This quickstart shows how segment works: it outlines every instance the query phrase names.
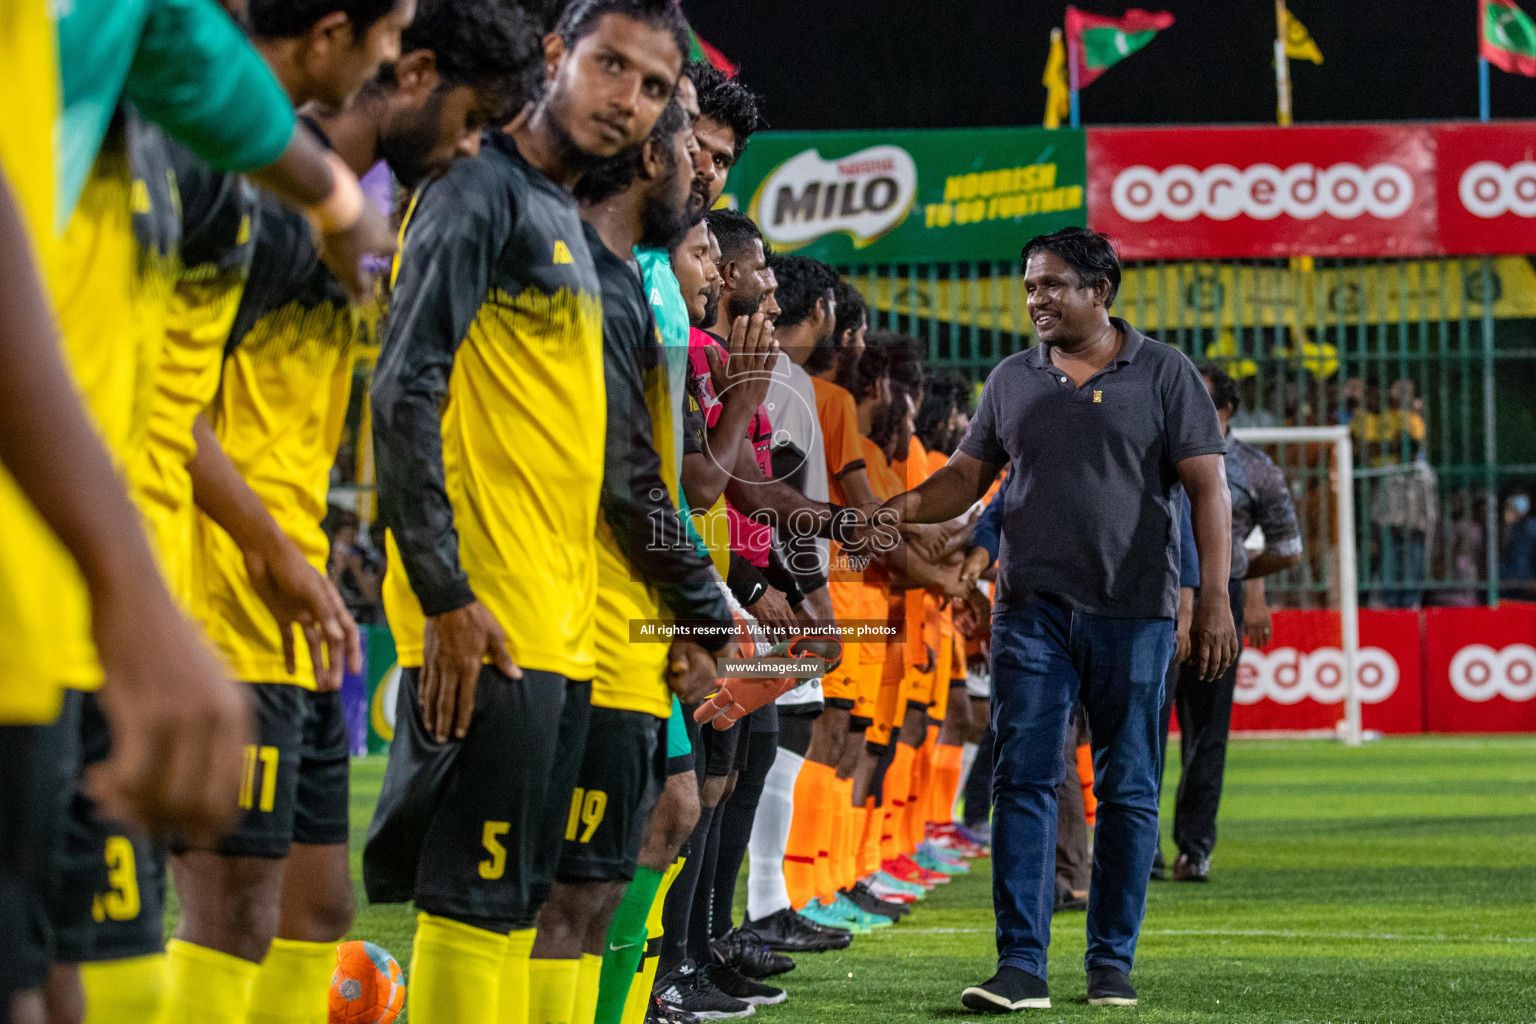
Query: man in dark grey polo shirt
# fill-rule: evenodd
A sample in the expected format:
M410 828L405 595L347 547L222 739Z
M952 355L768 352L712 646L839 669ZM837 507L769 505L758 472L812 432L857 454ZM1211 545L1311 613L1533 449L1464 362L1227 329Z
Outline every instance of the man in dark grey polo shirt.
M1174 654L1179 582L1178 487L1190 495L1203 594L1192 625L1190 663L1202 677L1215 677L1237 658L1239 647L1226 595L1230 555L1231 504L1222 464L1226 441L1199 373L1186 357L1108 314L1121 278L1118 259L1105 237L1070 227L1032 240L1023 248L1028 309L1042 344L1004 360L989 377L968 433L951 462L916 489L888 501L883 514L908 523L942 522L961 514L985 493L1004 463L1014 465L1005 504L992 639L995 747L994 812L994 900L998 923L999 968L992 980L963 992L968 1009L997 1012L1050 1006L1045 966L1054 891L1055 788L1065 772L1061 752L1074 702L1088 712L1100 804L1087 927L1088 998L1093 1005L1132 1005L1137 999L1129 979L1157 839L1159 711L1166 671Z

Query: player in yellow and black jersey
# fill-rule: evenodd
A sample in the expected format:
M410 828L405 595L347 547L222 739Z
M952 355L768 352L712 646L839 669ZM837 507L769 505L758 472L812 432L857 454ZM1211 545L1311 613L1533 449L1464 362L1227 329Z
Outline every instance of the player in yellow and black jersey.
M174 866L184 908L172 953L220 960L232 973L246 975L245 997L268 1021L309 1019L322 1011L336 943L348 929L353 911L347 853L348 743L338 690L347 644L296 644L271 595L272 570L260 545L227 524L228 507L205 504L200 479L195 610L235 677L249 683L258 713L258 741L249 749L239 828L210 848L179 850ZM249 283L222 354L222 377L208 413L212 449L229 473L244 481L260 515L285 546L297 546L303 573L323 576L329 544L320 526L359 349L373 342L379 303L358 306L320 258L308 221L262 196ZM537 40L520 9L458 0L422 0L402 37L401 52L338 111L310 119L309 127L346 166L361 174L382 158L407 188L475 150L481 128L508 115L521 102L526 69L535 66Z
M574 1021L592 1021L603 974L625 983L617 998L621 1002L645 950L647 912L669 865L665 854L640 861L647 826L667 775L666 729L674 690L698 702L715 683L714 657L729 643L732 615L709 559L690 542L677 509L678 480L671 438L673 396L657 328L633 254L636 244L669 248L704 212L692 199L692 130L682 106L673 100L640 150L605 161L585 175L575 188L602 291L607 434L596 551L596 660L589 734L569 810L555 886L539 918L533 970L557 973L579 957ZM717 625L712 642L645 640L636 631L674 618ZM622 893L624 925L609 936Z
M332 200L357 184L351 175L337 176L305 134L295 133L292 109L264 64L215 5L187 0L78 0L53 12L31 2L8 4L0 19L10 86L5 151L9 174L18 139L43 134L10 130L47 124L50 137L15 179L27 186L26 206L65 338L64 354L101 439L129 477L149 430L164 333L165 298L177 275L178 188L158 138L118 106L124 96L205 158L226 168L250 169L273 189L316 214L341 266L355 253L377 250L379 218L337 218ZM115 735L114 757L95 772L105 791L150 825L208 833L228 820L248 712L172 603L133 514L123 515L122 488L99 458L96 438L82 448L74 402L8 361L6 378L28 393L12 410L38 426L26 452L9 447L24 432L8 428L3 458L17 477L0 479L0 683L0 723L11 721L17 694L23 718L58 706L60 681L87 689L110 682L101 707ZM6 822L0 832L41 836L56 817L52 808L32 821ZM5 920L4 934L22 947L7 946L7 965L31 962L25 934ZM72 695L70 719L49 729L62 742L77 746L82 735L70 726L83 699ZM20 784L65 762L38 755L26 771L5 773ZM0 1015L12 1009L13 975L0 971ZM39 474L35 456L46 450L52 469ZM103 534L113 537L109 553L100 553ZM55 786L73 786L73 780L54 775ZM26 408L42 400L45 417Z
M422 912L412 959L411 1015L425 1020L514 1020L529 998L563 1014L574 997L576 960L552 961L529 981L532 926L555 873L587 730L591 681L595 673L596 533L605 444L601 288L570 188L589 166L643 140L672 96L688 43L680 14L667 0L586 0L570 5L545 43L545 94L504 132L489 132L478 159L460 162L422 193L407 227L373 397L380 508L391 537L384 600L404 671L390 763L364 855L365 884L373 901L414 901Z

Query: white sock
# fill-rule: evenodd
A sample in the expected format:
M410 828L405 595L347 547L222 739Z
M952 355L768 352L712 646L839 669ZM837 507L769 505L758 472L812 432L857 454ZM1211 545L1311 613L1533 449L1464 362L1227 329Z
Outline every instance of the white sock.
M795 785L805 758L781 747L765 781L749 840L748 894L747 913L750 920L759 920L791 906L783 871L783 863L791 828Z
M962 750L960 784L958 788L952 814L956 819L960 819L961 813L960 809L969 775L978 754L979 745L975 743L963 743Z

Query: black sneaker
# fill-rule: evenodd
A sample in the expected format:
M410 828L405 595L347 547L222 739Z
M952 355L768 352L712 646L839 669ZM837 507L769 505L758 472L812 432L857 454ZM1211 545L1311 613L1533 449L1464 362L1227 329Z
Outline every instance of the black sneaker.
M904 904L884 900L875 895L862 880L852 888L844 891L849 900L861 909L867 912L880 915L896 921L910 913L910 908Z
M1115 967L1106 966L1087 969L1087 985L1088 1003L1092 1006L1136 1006L1138 1001L1136 991L1132 986L1126 972Z
M787 993L782 989L750 979L731 967L716 965L707 970L709 981L724 994L755 1006L775 1005L786 1001Z
M686 1011L702 1021L752 1016L756 1011L753 1005L727 995L719 990L691 961L686 961L656 984L656 996L664 1004Z
M852 936L848 931L820 927L802 917L788 907L757 921L745 920L740 930L749 937L773 951L792 953L833 951L846 948L851 944Z
M698 1024L699 1018L678 1007L665 1003L658 997L653 995L647 1008L645 1024Z
M1005 1013L1025 1009L1049 1009L1051 1006L1047 982L1019 968L1001 966L993 977L981 985L968 988L962 993L961 1000L965 1007L978 1012Z
M737 929L733 929L724 936L711 942L711 949L717 963L734 968L746 977L759 980L780 975L793 970L796 966L794 960L785 955L774 952L758 941Z

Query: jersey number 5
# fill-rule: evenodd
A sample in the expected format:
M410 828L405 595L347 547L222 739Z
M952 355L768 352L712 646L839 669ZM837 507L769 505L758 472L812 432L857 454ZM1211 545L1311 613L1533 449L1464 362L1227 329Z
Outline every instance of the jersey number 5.
M500 839L510 832L510 823L498 821L486 821L483 826L482 835L482 846L491 855L486 859L481 861L478 866L479 877L486 880L498 880L504 876L508 851Z

